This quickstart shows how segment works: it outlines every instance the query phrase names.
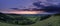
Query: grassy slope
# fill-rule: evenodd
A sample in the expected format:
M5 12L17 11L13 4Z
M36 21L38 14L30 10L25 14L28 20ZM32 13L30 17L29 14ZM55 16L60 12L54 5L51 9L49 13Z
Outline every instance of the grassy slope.
M47 19L42 21L38 21L37 23L30 25L17 25L5 23L1 23L0 21L0 26L60 26L60 16L51 16L51 17Z

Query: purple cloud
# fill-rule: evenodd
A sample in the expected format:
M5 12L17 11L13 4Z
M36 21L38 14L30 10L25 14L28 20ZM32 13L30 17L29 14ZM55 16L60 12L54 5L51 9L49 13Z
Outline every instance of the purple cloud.
M59 3L60 0L55 1L53 0L48 1L50 0L46 0L45 2L39 1L33 3L33 5L39 8L40 6L41 8L39 9L44 10L47 12L54 13L60 13L60 1Z

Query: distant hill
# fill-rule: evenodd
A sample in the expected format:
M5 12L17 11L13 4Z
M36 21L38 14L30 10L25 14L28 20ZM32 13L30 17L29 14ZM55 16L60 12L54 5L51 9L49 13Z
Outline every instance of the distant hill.
M3 19L4 22L9 21L7 22L12 22L12 24L14 20L16 22L18 22L16 23L14 24L20 24L20 23L18 23L19 22L21 22L22 19L22 22L21 25L22 23L26 24L25 23L26 22L27 25L27 23L31 24L29 23L35 23L35 22L40 20L41 21L46 19L50 17L52 15L44 14L5 14L0 12L0 20ZM26 21L24 23L24 21L25 19ZM2 17L3 17L4 18L2 18ZM16 20L17 20L18 21L16 21Z

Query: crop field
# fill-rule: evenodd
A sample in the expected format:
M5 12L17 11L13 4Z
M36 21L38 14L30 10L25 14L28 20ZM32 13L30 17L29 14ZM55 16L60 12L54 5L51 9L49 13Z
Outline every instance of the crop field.
M29 16L24 16L20 19L19 17L21 17L21 15L20 16L15 15L13 16L13 15L7 15L2 18L4 19L4 17L8 17L8 16L14 19L14 20L10 21L12 19L8 18L7 19L5 18L5 21L4 20L1 20L2 15L0 14L0 26L60 26L60 15L52 15L49 18L46 19L40 20L41 19L41 16L37 16L37 15L34 16L33 15L31 16L29 15ZM43 16L43 17L46 17L46 16ZM20 20L23 20L23 21L20 21ZM26 17L27 19L25 19ZM18 19L18 21L16 21ZM16 17L18 17L16 18ZM19 19L18 18L19 18ZM23 18L24 18L24 19ZM28 22L28 23L27 23ZM23 24L22 24L23 23Z

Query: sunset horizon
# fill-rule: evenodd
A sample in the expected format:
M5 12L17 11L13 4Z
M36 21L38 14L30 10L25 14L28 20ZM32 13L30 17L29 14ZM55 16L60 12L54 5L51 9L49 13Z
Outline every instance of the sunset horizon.
M2 13L13 14L39 14L45 12L43 11L2 11Z

